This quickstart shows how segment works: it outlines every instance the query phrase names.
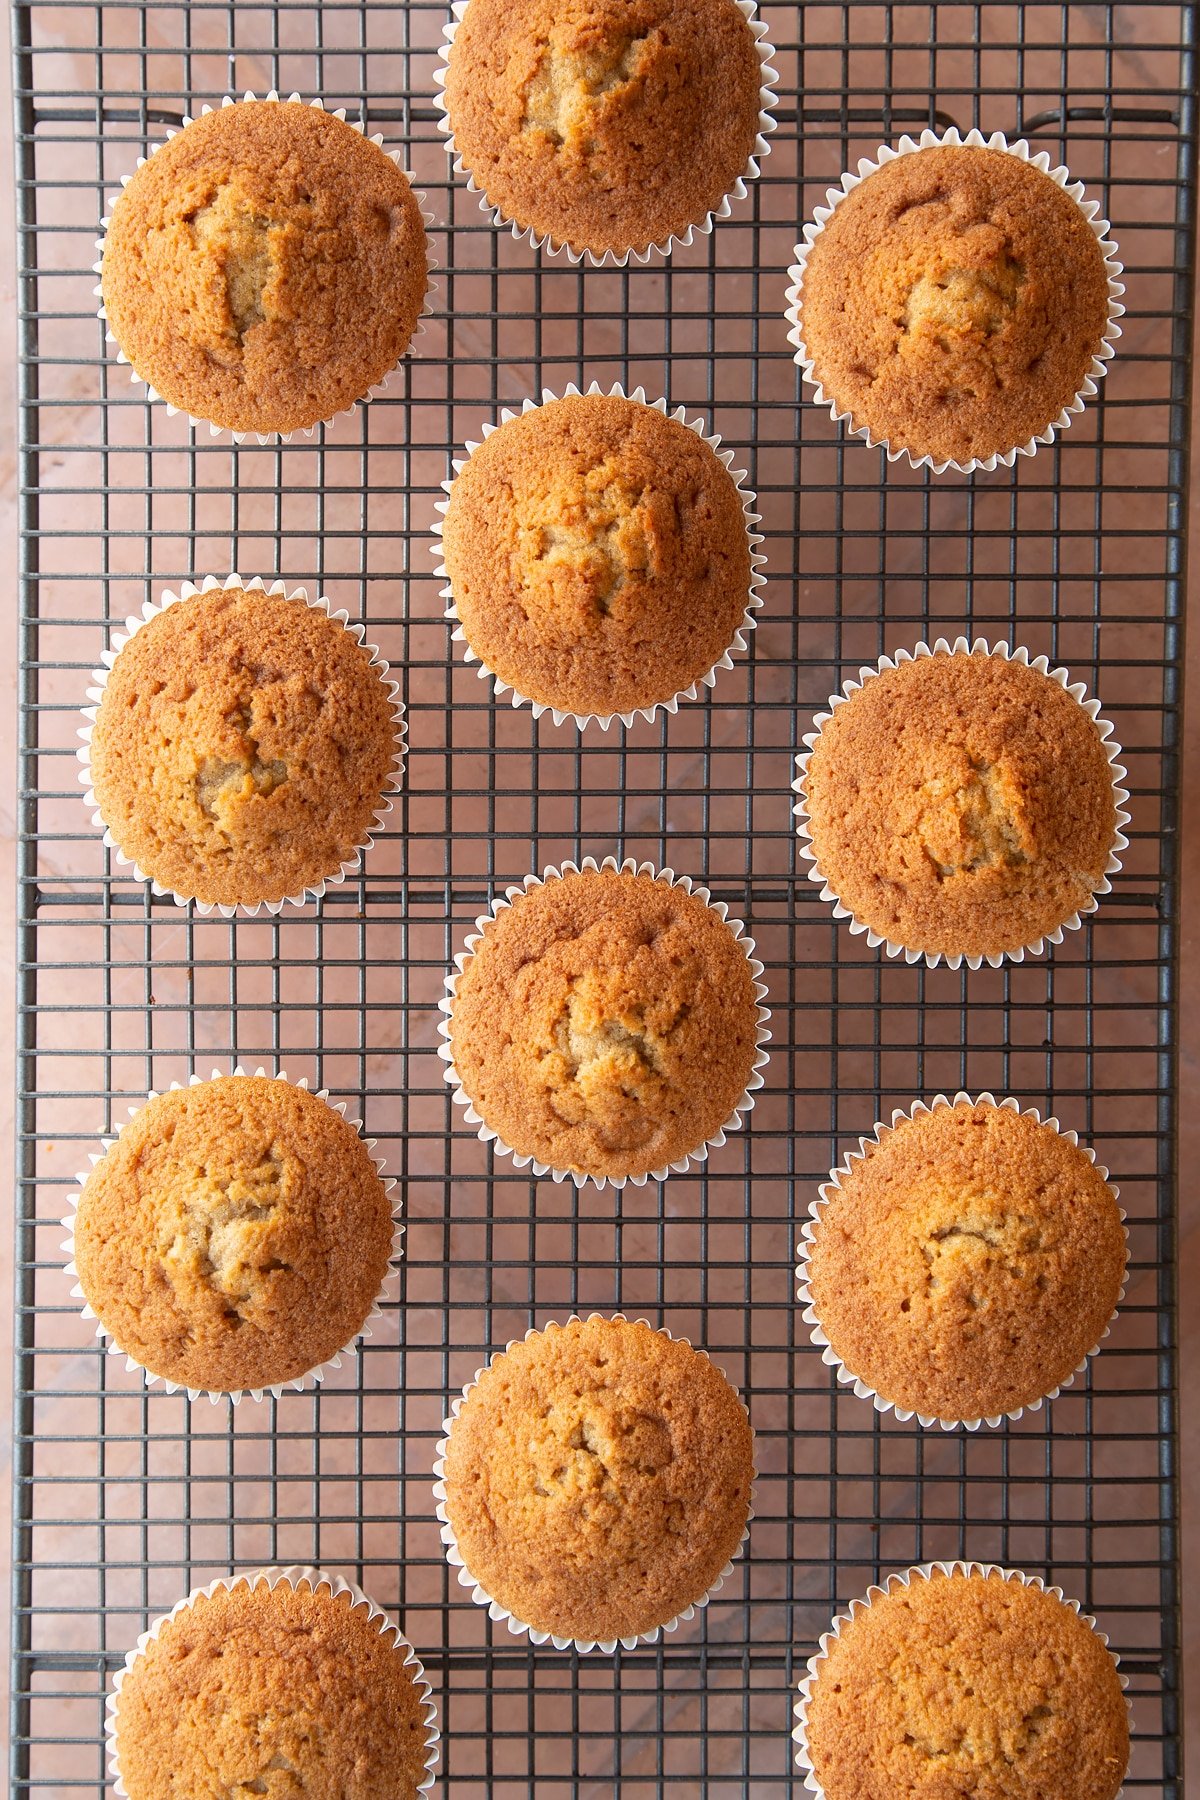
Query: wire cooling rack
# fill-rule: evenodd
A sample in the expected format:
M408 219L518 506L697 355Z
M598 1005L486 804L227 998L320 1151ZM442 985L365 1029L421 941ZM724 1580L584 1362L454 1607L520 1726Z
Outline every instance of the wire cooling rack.
M21 802L14 1793L99 1794L104 1687L146 1621L215 1573L292 1560L343 1569L398 1615L429 1670L442 1718L446 1792L518 1795L796 1794L789 1729L796 1681L832 1611L889 1569L932 1557L990 1558L1054 1578L1101 1618L1130 1676L1137 1738L1128 1793L1179 1798L1173 1172L1177 775L1195 92L1193 6L768 6L782 91L775 145L748 203L667 265L582 272L496 232L446 165L431 99L442 4L15 4L22 373ZM284 448L232 447L150 405L104 346L89 273L104 196L189 105L273 87L344 104L405 150L436 219L437 306L414 357L368 410ZM1100 399L1056 446L991 477L929 479L846 440L801 392L781 313L798 225L844 168L885 140L931 123L1030 133L1101 199L1130 271L1125 339ZM506 402L592 378L667 395L722 433L760 495L771 581L750 656L674 719L587 737L499 702L451 650L433 573L432 511L452 453ZM402 1292L363 1353L313 1394L230 1410L143 1388L91 1338L61 1270L59 1218L86 1153L151 1086L229 1066L230 1054L324 1084L361 1114L406 1192L409 1226ZM798 737L842 676L888 649L964 629L1045 651L1098 691L1128 753L1133 841L1113 894L1050 958L977 974L897 967L834 925L796 853L789 786ZM412 744L404 793L362 876L278 920L224 922L156 901L106 854L80 806L75 712L113 626L169 583L231 568L307 583L362 617L403 682ZM530 1180L487 1153L453 1114L435 1053L436 1003L449 959L495 890L563 857L615 850L698 877L749 924L766 966L776 1041L752 1121L700 1172L615 1196ZM1130 1215L1133 1276L1121 1319L1098 1361L1056 1403L1003 1430L945 1436L883 1419L834 1384L793 1304L797 1225L832 1161L891 1107L959 1088L1013 1093L1075 1126L1114 1172ZM449 1398L498 1344L570 1310L621 1307L703 1342L749 1398L762 1469L749 1553L704 1615L659 1646L603 1660L536 1651L489 1622L445 1568L430 1493L434 1446Z

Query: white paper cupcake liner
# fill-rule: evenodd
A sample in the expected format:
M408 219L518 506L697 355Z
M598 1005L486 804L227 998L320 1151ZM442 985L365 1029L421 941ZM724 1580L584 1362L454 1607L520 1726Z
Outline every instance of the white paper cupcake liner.
M346 1595L350 1608L367 1607L369 1620L382 1620L380 1637L390 1637L420 1696L426 1729L425 1773L416 1791L426 1794L434 1784L441 1734L430 1685L416 1652L387 1613L360 1588L340 1575L307 1566L271 1567L246 1574L224 1576L204 1586L197 1587L140 1635L134 1648L127 1653L123 1666L116 1672L105 1705L105 1744L108 1768L118 1800L130 1800L120 1772L116 1738L118 1700L126 1675L167 1625L202 1598L210 1598L223 1589L234 1591L240 1586L275 1588L284 1584L296 1590L306 1585L316 1594L325 1587L336 1600Z
M828 1631L820 1637L818 1651L808 1660L806 1676L799 1683L799 1697L794 1706L796 1724L791 1735L796 1746L795 1760L803 1775L803 1786L818 1800L827 1800L826 1791L816 1777L810 1757L807 1730L809 1705L812 1693L830 1645L853 1618L870 1607L877 1600L916 1581L930 1579L935 1570L947 1576L958 1575L987 1577L991 1575L1048 1593L1074 1612L1096 1635L1109 1652L1123 1690L1128 1689L1128 1678L1120 1669L1119 1658L1110 1650L1108 1636L1100 1630L1095 1618L1083 1612L1079 1602L1066 1596L1061 1588L1047 1584L1042 1578L992 1563L960 1561L939 1561L915 1565L903 1571L889 1574L882 1586L872 1585L864 1596L851 1601L847 1610L834 1616ZM1132 1716L1127 1697L1126 1702L1132 1732ZM1123 1788L1114 1799L1122 1800Z
M922 1428L940 1427L946 1433L961 1428L973 1433L983 1425L998 1427L1005 1418L1015 1423L1026 1412L1039 1412L1045 1400L1053 1400L1083 1372L1110 1333L1126 1293L1129 1237L1125 1209L1119 1208L1126 1248L1125 1271L1113 1312L1098 1341L1069 1374L1045 1394L1006 1413L974 1418L947 1419L934 1414L915 1413L885 1398L846 1367L832 1347L819 1319L810 1288L810 1256L816 1228L826 1207L855 1163L865 1160L870 1144L879 1145L899 1124L952 1105L988 1105L1019 1113L1053 1129L1059 1136L1083 1152L1117 1200L1120 1192L1104 1166L1098 1164L1094 1150L1080 1143L1077 1132L1063 1128L1055 1116L1043 1116L1033 1107L1022 1108L1014 1097L998 1100L989 1091L973 1097L959 1090L952 1099L941 1093L930 1101L916 1100L908 1111L894 1109L890 1123L877 1122L869 1136L859 1138L859 1148L848 1152L819 1188L797 1247L797 1299L804 1304L803 1319L810 1327L811 1342L821 1350L823 1363L834 1370L838 1383L852 1388L859 1399L870 1400L878 1414L894 1412L896 1419L904 1423L916 1417Z
M455 956L455 970L445 978L446 993L438 1002L442 1015L437 1030L443 1040L436 1048L445 1065L443 1075L455 1104L463 1106L465 1122L476 1127L479 1141L492 1144L498 1153L512 1157L517 1169L531 1168L534 1175L561 1182L572 1181L579 1190L590 1181L599 1189L659 1181L705 1161L711 1150L725 1145L727 1134L742 1128L765 1078L761 1072L770 1058L765 1046L770 1040L769 1009L762 1004L767 994L762 963L755 958L755 944L740 920L730 916L726 904L712 900L709 890L667 868L658 871L653 864L606 856L599 865L590 855L580 865L569 861L547 868L541 875L531 874L494 900L488 914L477 916L475 932L467 936L464 949ZM566 875L610 870L633 873L675 886L703 901L728 926L749 963L757 1005L756 1054L751 1079L729 1118L713 1136L678 1160L653 1171L625 1176L598 1176L552 1167L513 1149L481 1117L463 1088L453 1060L449 1025L459 978L482 940L486 927L525 892Z
M79 1316L95 1324L95 1336L112 1356L124 1357L127 1372L141 1372L146 1388L161 1384L169 1395L185 1391L190 1402L205 1397L214 1405L228 1398L236 1407L245 1396L260 1402L266 1394L278 1400L285 1390L302 1391L319 1387L330 1370L340 1369L342 1357L355 1358L360 1342L372 1338L372 1323L383 1315L381 1305L396 1278L403 1251L403 1198L390 1199L397 1182L384 1174L384 1162L373 1154L378 1140L364 1136L361 1121L347 1115L347 1103L330 1100L328 1089L310 1090L353 1128L371 1155L371 1161L390 1200L393 1225L391 1249L379 1291L363 1324L333 1355L294 1378L255 1389L215 1390L186 1386L151 1372L109 1334L86 1299L75 1261L75 1230L82 1191L91 1171L76 1174L78 1189L68 1195L69 1211L61 1223L68 1234L61 1247L67 1256L65 1274L76 1281L70 1295L84 1302ZM267 1076L263 1066L251 1071L238 1064L227 1073L216 1068L208 1079L193 1072L186 1085L192 1087L231 1077ZM122 1122L114 1136L101 1138L101 1152L88 1154L93 1170L127 1126ZM128 1107L129 1120L134 1119L146 1104L159 1097L159 1090L150 1090L145 1101ZM292 1085L308 1091L307 1078L300 1078ZM290 1078L280 1069L272 1079L287 1082ZM177 1091L186 1084L174 1080L167 1091Z
M381 133L370 134L368 141L380 148L408 180L424 224L427 272L424 301L411 340L395 365L351 404L308 426L289 432L260 432L234 430L182 411L190 426L198 431L206 427L213 438L225 436L237 445L254 438L259 445L286 443L298 437L309 438L321 426L354 414L362 405L382 394L403 362L407 360L424 329L424 319L431 314L437 285L433 278L438 268L430 247L430 235L436 223L426 204L426 195L418 187L401 154L386 147ZM132 366L108 326L100 281L93 291L99 303L96 317L106 324L105 341L115 347L117 362L129 368L131 384L145 388L147 399L161 401L170 417L183 410L167 401ZM120 194L110 194L106 200L107 212L101 220L101 235L96 241L98 257L92 269L100 278L108 229ZM261 98L273 104L306 104L297 92L284 97L272 89ZM347 117L346 108L335 108L330 113L366 138L365 124ZM139 169L179 132L168 129L163 141L152 146L145 157L138 157L134 170ZM255 93L247 90L240 99L227 94L219 104L222 108L257 100ZM179 131L217 108L204 103L196 115L184 115ZM327 111L320 97L306 103L320 111ZM131 182L132 173L121 178L122 190Z
M482 1588L465 1565L446 1509L445 1460L450 1432L472 1390L489 1367L518 1343L565 1328L557 1321L549 1321L544 1327L528 1329L522 1339L510 1339L503 1352L496 1352L462 1388L442 1426L443 1435L436 1447L434 1498L448 1563L456 1570L459 1585L469 1590L474 1604L486 1608L493 1623L505 1623L513 1636L527 1635L535 1646L550 1643L555 1650L574 1650L584 1655L596 1650L605 1655L614 1654L619 1644L625 1650L656 1643L661 1635L672 1633L683 1623L690 1621L717 1594L745 1551L754 1514L754 1499L758 1468L753 1469L746 1524L736 1550L707 1590L673 1618L646 1632L619 1639L597 1640L562 1637L537 1629L516 1617ZM686 1344L708 1360L708 1352L685 1338L676 1338L664 1327L655 1327L641 1317L633 1322L658 1331L664 1338ZM586 1318L626 1322L626 1315L592 1313ZM564 1325L584 1322L582 1315L572 1313ZM749 1411L739 1391L730 1384L749 1420Z
M639 716L649 722L660 712L675 715L681 701L696 700L701 685L712 689L721 670L733 668L733 654L746 652L748 635L757 627L756 613L764 602L758 591L767 578L762 571L767 559L758 547L763 541L755 495L746 485L746 471L733 469L734 451L721 449L721 437L706 432L701 421L687 419L683 406L669 413L665 398L649 402L641 386L629 393L617 382L607 392L608 397L617 397L646 405L686 426L707 444L727 470L741 502L749 547L751 571L746 606L741 622L720 659L687 688L649 706L611 714L577 713L533 700L502 680L472 649L458 620L457 608L444 557L444 520L455 479L442 481L447 499L435 503L438 517L434 524L436 573L444 582L439 595L448 602L444 616L455 625L450 638L464 645L464 661L477 665L478 678L492 682L497 699L509 694L513 708L530 705L536 720L548 711L557 726L570 719L581 729L591 722L606 731L617 721L629 728ZM526 398L519 413L504 408L498 422L484 422L481 441L468 440L464 447L466 455L451 459L456 479L471 457L500 426L564 397L583 397L583 390L569 383L562 397L544 388L540 402ZM606 393L596 381L585 391L588 398Z
M857 678L848 678L828 702L829 711L816 714L813 730L801 739L808 748L796 757L797 774L791 785L798 798L793 808L800 840L799 855L810 864L806 876L821 887L821 899L832 904L834 917L846 921L852 934L865 935L871 948L882 946L889 957L903 956L909 965L923 961L931 969L943 963L954 971L964 964L974 971L985 963L996 969L1005 961L1019 963L1028 955L1041 955L1048 945L1061 945L1065 932L1079 929L1085 918L1097 910L1100 897L1112 891L1110 877L1122 868L1120 854L1129 844L1123 828L1129 823L1127 771L1118 759L1123 753L1110 721L1101 715L1099 700L1087 697L1086 683L1072 681L1066 668L1051 666L1046 655L1032 657L1027 648L961 637L953 641L939 637L931 647L926 641L881 657L875 667L861 666ZM1053 930L1014 949L980 956L923 951L884 938L860 920L844 905L816 862L804 787L810 757L834 709L852 697L869 680L904 663L939 654L996 657L1027 666L1061 685L1081 706L1097 728L1112 776L1115 807L1114 837L1105 872L1086 905Z
M223 579L207 575L198 586L186 580L177 592L165 589L159 601L144 603L141 615L130 616L102 655L103 666L92 671L94 685L85 691L91 704L82 710L87 723L78 733L83 745L76 754L81 765L79 777L93 826L102 831L104 844L115 853L117 863L131 869L136 879L148 883L156 896L171 898L179 907L193 906L202 916L217 913L227 919L280 913L285 906L306 904L358 872L382 822L393 809L393 797L400 789L406 756L406 713L399 686L378 649L365 641L365 625L351 620L346 609L335 610L325 596L311 597L304 588L288 590L281 580L266 586L260 576L246 581L236 571ZM306 604L342 626L361 647L388 690L392 711L395 747L392 764L369 829L350 857L318 881L292 895L250 904L209 902L181 894L150 877L123 851L99 810L91 774L91 742L97 714L107 681L121 651L141 628L169 607L213 591L236 589Z
M804 226L803 241L796 246L787 295L788 336L806 381L815 388L814 401L827 406L834 423L845 423L847 435L859 438L870 448L883 448L890 463L906 457L914 469L928 467L937 475L950 469L962 474L1013 466L1018 455L1031 455L1068 428L1097 391L1122 332L1118 322L1126 310L1120 298L1124 293L1123 271L1107 220L1099 217L1099 202L1085 198L1084 183L1073 181L1065 166L1052 167L1047 151L1034 152L1025 140L1010 141L998 131L987 138L975 128L963 136L953 127L939 133L926 128L917 140L905 134L896 146L881 145L874 159L860 158L856 172L843 174L840 184L827 190L825 205L816 207L813 220ZM854 426L851 412L839 409L837 402L825 392L803 337L802 286L810 250L837 206L866 178L897 157L941 146L991 149L1007 153L1041 170L1074 199L1100 245L1106 267L1108 300L1106 328L1084 381L1072 400L1043 432L1006 451L964 461L938 460L928 454L918 456L873 434L868 426Z
M669 234L661 243L621 253L608 250L599 256L589 250L579 250L548 235L539 236L532 227L522 227L491 201L466 168L454 138L445 95L450 50L470 0L453 0L451 22L445 26L434 75L435 91L433 98L438 110L437 126L446 138L445 147L455 174L467 176L467 191L478 195L480 208L498 230L509 229L515 239L527 241L534 250L543 250L550 255L565 255L574 265L585 261L592 267L625 267L631 262L646 265L652 256L669 257L676 245L690 246L697 234L709 235L716 223L731 216L733 202L747 198L748 183L758 178L762 161L770 151L770 135L778 127L776 117L778 73L771 63L776 51L767 40L767 25L759 18L756 0L735 0L753 35L760 68L758 134L745 168L717 207L679 233Z

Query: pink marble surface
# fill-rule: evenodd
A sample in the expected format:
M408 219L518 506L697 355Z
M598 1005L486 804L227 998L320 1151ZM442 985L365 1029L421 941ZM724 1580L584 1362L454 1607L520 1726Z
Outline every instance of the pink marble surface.
M1197 1076L1200 1064L1200 930L1193 923L1195 912L1189 901L1185 916L1185 976L1181 1020L1184 1034L1181 1061L1184 1091L1181 1169L1182 1246L1181 1250L1182 1318L1184 1337L1183 1392L1184 1416L1184 1489L1188 1542L1194 1538L1200 1494L1200 1456L1197 1451L1195 1390L1200 1369L1200 1309L1194 1301L1200 1276L1200 1199L1190 1173L1200 1156L1200 1135ZM12 749L14 730L14 680L11 660L0 661L0 680L4 685L4 698L0 706L0 746L4 760L0 778L0 859L4 870L0 885L0 927L6 945L12 946L13 842L15 815ZM0 416L11 422L13 362L12 332L13 300L11 201L11 180L0 179L0 200L5 216L0 222L0 298L9 303L3 309L5 340L0 356ZM1187 1717L1192 1760L1200 1758L1196 1696L1200 1691L1200 1585L1195 1574L1197 1559L1193 1556L1184 1561L1188 1580L1185 1607L1190 1705ZM15 608L12 604L15 536L15 471L9 430L0 443L0 556L4 557L5 590L10 596L10 625ZM1118 9L1123 29L1131 32L1130 58L1135 60L1152 56L1156 17L1169 13L1171 8ZM214 1496L218 1495L223 1449L217 1420L196 1416L195 1425L211 1434L211 1442L199 1441L194 1472L213 1477ZM11 1036L0 1031L0 1135L12 1137L12 1101ZM8 1383L0 1384L3 1469L0 1473L0 1555L7 1551L8 1538L3 1512L9 1503L7 1474L11 1454L7 1431ZM629 1227L636 1234L629 1246L630 1259L649 1268L653 1252L653 1223L640 1224L635 1215ZM58 430L87 432L89 424L89 391L81 384L76 409L57 414ZM1186 834L1187 895L1200 895L1200 834L1193 827ZM48 1561L78 1553L78 1538L64 1525L57 1537L49 1533L39 1547ZM436 1281L429 1275L410 1285L410 1306L436 1311L439 1290ZM1188 733L1188 774L1189 813L1194 813L1200 765L1200 746L1194 726ZM11 1294L11 1231L7 1220L0 1222L0 1293ZM541 1254L549 1263L563 1253L570 1239L566 1228L550 1224L540 1242ZM0 981L6 1018L12 1018L12 953L0 956ZM585 1693L582 1704L585 1717L603 1731L605 1695ZM467 1693L459 1701L464 1728L478 1729L481 1701ZM1200 633L1191 634L1192 693L1200 692ZM519 1748L513 1747L511 1778L502 1791L524 1792ZM518 365L504 374L514 397L528 387L527 373ZM156 940L160 955L180 954L181 935L164 932ZM163 1517L160 1540L167 1559L179 1551L167 1517ZM470 1253L474 1224L467 1214L457 1227L464 1254ZM678 1747L678 1778L686 1783L693 1774L685 1747ZM165 1569L160 1599L167 1605L175 1596L172 1569ZM249 1476L254 1456L265 1457L264 1447L247 1444L238 1453L250 1460L242 1469ZM157 982L164 997L170 996L172 981L182 991L183 975L162 975ZM414 1532L414 1545L428 1555L435 1545L429 1532ZM384 1424L387 1414L385 1401L374 1402L367 1422ZM519 1319L523 1296L518 1283L511 1293L514 1321ZM551 1709L556 1701L553 1680L547 1693L539 1696L537 1704ZM220 1532L213 1529L211 1552L219 1561L223 1543ZM11 1323L5 1308L0 1333L0 1348L5 1346ZM427 1419L418 1417L418 1428L431 1433L438 1423L431 1413ZM433 1588L417 1594L417 1604L437 1604ZM893 1552L899 1561L910 1553L898 1533ZM388 1541L383 1525L369 1527L381 1547ZM85 1707L79 1712L80 1730L90 1730L90 1715ZM688 830L697 831L698 825L685 808L681 821ZM127 987L131 998L138 994L140 978L135 972ZM114 1428L120 1428L120 1402L115 1402L110 1417ZM62 1586L64 1606L69 1604L71 1584L65 1577ZM469 1152L464 1152L462 1168L468 1173L474 1166ZM201 1559L205 1548L202 1540L193 1542L193 1554ZM5 1572L0 1608L7 1607L8 1586ZM386 1377L386 1364L380 1363L372 1372L382 1380ZM254 1554L251 1544L239 1543L241 1557ZM206 29L206 14L196 14L198 32ZM134 1401L128 1403L130 1427L135 1430ZM6 1186L0 1208L6 1210L11 1196ZM764 1593L762 1605L770 1609L774 1598ZM847 1475L850 1506L854 1472ZM937 1478L937 1454L932 1452L933 1478ZM11 150L5 133L3 154L8 159ZM304 1468L304 1454L297 1449L298 1469ZM79 1520L77 1530L87 1532L88 1520ZM63 12L63 30L70 30L69 16ZM214 1049L220 1046L220 1031L214 1032ZM118 1465L110 1462L109 1473L121 1473ZM628 1767L625 1773L634 1778L639 1771ZM637 1695L630 1694L629 1706L636 1706ZM244 71L243 79L251 79L253 71ZM131 1460L129 1476L137 1474ZM415 1315L414 1329L418 1328L420 1314ZM520 1696L522 1710L527 1696Z
M16 678L15 673L17 534L17 471L14 450L16 399L16 303L14 205L9 60L5 56L0 74L0 103L6 123L0 138L0 332L0 472L0 589L8 598L4 609L9 651L0 661L3 698L0 702L0 1020L0 1157L6 1170L14 1165L14 1071L12 1022L15 1014L15 994ZM11 1380L0 1382L0 1521L0 1628L7 1646L10 1604L9 1558L11 1506ZM0 1188L0 1367L12 1367L13 1190L6 1180ZM0 1727L7 1767L7 1719Z

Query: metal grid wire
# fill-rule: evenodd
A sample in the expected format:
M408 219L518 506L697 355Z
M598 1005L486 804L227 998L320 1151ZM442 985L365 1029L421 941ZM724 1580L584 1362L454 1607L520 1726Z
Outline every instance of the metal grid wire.
M781 79L780 127L761 182L712 237L644 269L581 272L495 232L446 166L430 96L443 4L15 3L23 392L22 783L14 1793L100 1793L102 1694L145 1622L214 1573L295 1559L345 1570L399 1616L429 1669L442 1718L447 1792L539 1795L796 1794L788 1731L795 1682L831 1612L888 1569L930 1557L992 1558L1052 1577L1099 1614L1131 1676L1137 1738L1129 1793L1180 1797L1172 1167L1176 825L1196 8L1088 5L774 6L766 9ZM436 218L437 315L384 398L306 441L236 450L150 405L105 350L89 273L102 199L185 107L271 86L342 103L406 151ZM1056 446L988 478L931 480L846 440L801 392L781 313L797 226L847 165L905 129L948 122L1031 133L1100 197L1130 270L1128 330L1102 397ZM452 452L506 401L591 378L639 385L703 416L746 461L763 510L771 581L750 657L676 718L598 737L499 704L451 650L432 571L432 510ZM408 1198L403 1290L372 1342L319 1393L231 1409L149 1391L98 1348L67 1294L57 1221L85 1152L152 1086L228 1064L229 1054L323 1084L361 1113ZM797 857L788 793L797 739L837 681L883 651L963 628L1047 652L1098 691L1128 753L1134 838L1113 896L1050 958L977 974L896 967L835 926ZM361 616L404 683L412 746L404 794L360 877L278 920L221 922L155 900L102 850L77 797L76 709L113 624L181 577L235 568L305 582ZM776 1043L752 1124L694 1174L614 1196L529 1180L486 1152L453 1115L434 1052L436 1003L447 961L495 890L558 858L615 850L697 876L748 922L766 966ZM836 1389L793 1304L796 1226L834 1158L893 1106L960 1087L1013 1093L1076 1126L1119 1180L1133 1236L1130 1296L1101 1358L1054 1404L1001 1431L924 1435ZM749 1556L703 1616L662 1645L604 1661L536 1651L489 1622L447 1572L432 1510L430 1464L448 1398L496 1345L569 1310L620 1307L702 1342L748 1395L762 1468Z

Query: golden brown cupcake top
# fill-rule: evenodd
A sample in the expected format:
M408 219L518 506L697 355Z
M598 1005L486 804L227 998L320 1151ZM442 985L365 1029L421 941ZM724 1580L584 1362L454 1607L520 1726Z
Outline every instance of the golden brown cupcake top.
M884 939L914 951L971 957L1013 952L1065 924L1089 903L1102 882L1116 837L1116 805L1110 764L1098 728L1082 705L1048 674L998 656L938 652L872 676L835 708L817 738L803 783L816 866L845 908Z
M117 655L99 704L90 748L90 774L98 809L118 848L146 875L185 898L225 905L279 901L336 874L366 840L392 778L397 729L389 686L354 636L323 611L298 600L236 588L211 590L170 605L140 628Z
M818 1666L807 1714L808 1753L827 1800L1031 1800L1116 1800L1129 1760L1128 1712L1116 1667L1098 1633L1055 1594L992 1574L937 1570L892 1589L845 1623Z
M84 1296L112 1340L153 1374L183 1386L217 1392L258 1389L292 1380L332 1357L360 1331L377 1297L388 1266L393 1232L390 1202L366 1147L352 1126L322 1099L283 1080L233 1075L158 1095L136 1114L89 1175L80 1196L74 1230L74 1259Z
M1007 1107L962 1101L902 1120L854 1161L819 1213L809 1260L814 1314L846 1369L896 1406L949 1421L993 1417L1031 1403L1055 1390L1097 1345L1115 1312L1125 1272L1126 1242L1116 1197L1084 1151L1049 1126Z
M640 1323L595 1317L536 1333L497 1356L470 1391L450 1429L444 1460L445 1508L466 1568L484 1591L526 1625L558 1637L604 1642L645 1633L672 1620L705 1595L738 1549L747 1522L753 1473L753 1432L737 1393L704 1355Z
M757 999L748 958L728 925L698 897L650 876L609 869L566 873L528 891L490 921L458 980L450 1017L450 1045L459 1081L482 1119L510 1149L554 1168L610 1178L656 1171L697 1151L728 1121L752 1078L757 1052Z
M568 396L507 421L475 450L454 482L445 518L443 553L456 608L467 642L486 666L525 697L563 711L610 716L667 701L711 670L729 648L747 608L752 569L742 501L727 468L697 433L652 407L620 396Z
M427 265L424 223L407 178L383 150L336 116L299 103L245 101L199 116L138 168L114 206L104 246L101 288L109 329L135 371L169 403L200 419L238 432L285 432L310 427L355 403L388 373L409 346L425 301Z
M816 381L855 425L913 455L960 462L1009 451L1044 431L1077 395L1101 346L1107 322L1107 271L1097 237L1077 204L1048 174L1005 151L948 145L902 155L874 171L841 201L811 247L801 284L801 329Z
M471 0L448 54L446 102L457 154L489 202L514 223L581 253L644 251L705 220L746 171L759 130L761 72L753 32L732 0Z
M174 1800L181 1795L243 1800L257 1794L272 1800L293 1800L302 1795L336 1795L339 1800L414 1800L425 1775L428 1730L423 1693L384 1619L325 1590L259 1583L202 1595L163 1626L123 1678L116 1706L116 1753L122 1780L131 1800Z

